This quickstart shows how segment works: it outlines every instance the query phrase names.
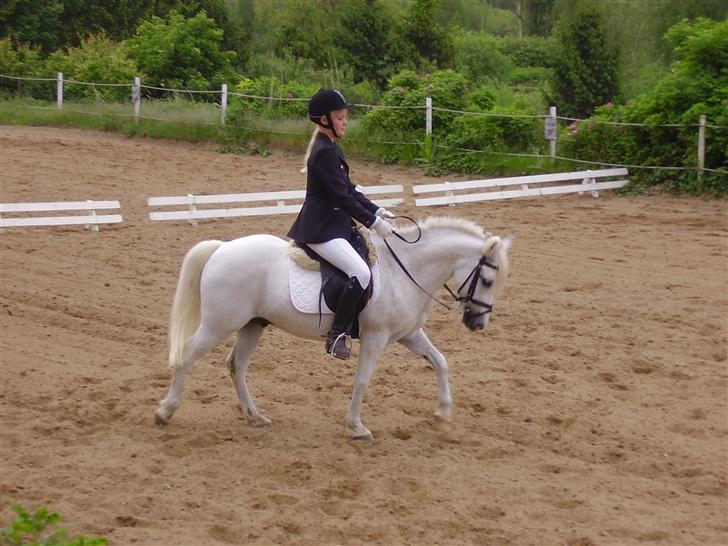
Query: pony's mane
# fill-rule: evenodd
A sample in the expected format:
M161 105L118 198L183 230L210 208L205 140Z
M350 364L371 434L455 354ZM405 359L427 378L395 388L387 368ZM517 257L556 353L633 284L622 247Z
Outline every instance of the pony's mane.
M419 222L419 226L423 229L428 229L440 227L456 229L476 236L481 238L485 238L486 234L482 227L469 220L457 217L447 216L431 216Z
M484 255L494 257L494 253L497 251L499 268L496 274L495 288L498 294L502 291L505 285L505 281L509 274L509 264L507 251L501 243L502 239L487 232L480 226L469 220L457 217L449 216L432 216L418 222L418 226L423 230L435 228L449 228L459 230L463 232L483 239L485 243L483 249ZM400 231L406 232L415 231L416 227L408 227Z

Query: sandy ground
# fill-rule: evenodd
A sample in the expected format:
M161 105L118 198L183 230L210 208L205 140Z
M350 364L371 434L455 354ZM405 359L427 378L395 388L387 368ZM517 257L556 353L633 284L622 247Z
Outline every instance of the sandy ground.
M293 216L205 221L198 226L148 221L147 196L303 188L298 158L278 152L268 157L222 155L213 147L52 128L1 127L1 202L100 199L120 199L126 221L94 233L77 227L6 230L0 237L1 263L0 523L9 524L11 500L32 508L42 504L64 515L75 532L107 536L111 545L336 544L512 544L621 545L634 544L715 545L728 543L728 290L728 215L725 201L670 197L564 196L415 210L411 203L397 210L417 216L456 212L498 234L515 234L510 283L486 331L473 335L462 326L456 313L434 309L426 331L449 360L455 407L451 423L435 421L435 375L425 362L397 346L386 349L364 403L363 420L376 436L372 443L351 442L342 423L349 401L354 363L325 358L322 343L299 340L268 327L252 363L249 380L254 397L274 426L256 430L245 423L223 361L232 339L198 363L189 377L182 406L167 428L153 426L153 411L167 390L166 323L181 257L198 240L265 232L284 235ZM353 161L354 180L366 184L433 182L416 170Z

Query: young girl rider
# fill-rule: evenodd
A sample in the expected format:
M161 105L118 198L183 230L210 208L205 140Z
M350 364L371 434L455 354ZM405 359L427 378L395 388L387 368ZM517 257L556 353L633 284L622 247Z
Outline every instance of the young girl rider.
M298 243L306 245L321 257L345 273L350 278L339 298L332 327L327 336L326 351L339 359L348 359L351 355L348 330L360 300L370 283L370 269L352 246L351 242L356 227L355 220L384 238L392 235L393 229L388 221L394 219L394 215L373 203L355 188L349 177L349 168L343 152L335 141L345 136L349 104L338 90L324 89L315 94L309 101L308 110L310 120L319 125L311 138L306 156L307 188L303 207L287 235Z

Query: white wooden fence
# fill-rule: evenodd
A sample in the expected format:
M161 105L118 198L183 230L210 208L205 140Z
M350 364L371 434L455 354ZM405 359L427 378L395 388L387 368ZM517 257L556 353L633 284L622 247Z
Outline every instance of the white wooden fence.
M440 193L445 195L415 199L415 206L443 205L531 196L590 192L596 197L600 190L622 188L627 182L628 171L624 168L609 169L459 182L416 185L412 188L414 194ZM169 210L153 211L149 213L150 220L184 220L194 224L200 219L285 214L292 214L300 211L306 190L210 195L194 195L147 198L148 207L184 207L184 210ZM121 210L120 201L98 201L88 200L75 202L13 203L0 203L0 229L15 227L75 225L84 225L89 229L98 231L100 225L123 222L121 214L97 214L98 210ZM356 187L367 196L386 196L372 199L379 206L390 208L403 203L403 185L383 185L379 186ZM204 206L231 203L257 203L256 205L228 208L209 208ZM51 212L56 213L66 211L83 212L87 214L41 216L33 213ZM495 188L495 191L455 194L462 191ZM518 188L501 190L505 187Z
M305 190L233 194L172 196L168 197L150 197L147 201L148 206L152 207L175 206L185 206L185 210L163 211L154 211L149 213L150 220L185 220L195 225L198 219L285 214L292 214L300 211L305 194ZM399 194L403 192L403 185L365 186L357 186L358 190L369 196L374 195ZM230 208L197 208L202 205L237 203L254 203L256 202L267 202L271 204ZM378 205L384 207L392 207L403 202L403 197L397 197L372 200Z
M0 215L11 214L11 218L0 218L0 229L15 227L27 227L73 225L83 225L94 231L99 231L99 225L122 222L122 214L97 214L96 210L114 210L122 208L119 201L89 201L67 202L15 203L0 203ZM19 214L45 212L64 212L66 211L84 211L86 215L48 216L19 216Z
M610 169L503 178L458 182L417 185L413 186L413 193L420 194L440 192L443 196L415 199L416 206L444 205L453 205L461 203L532 196L590 192L597 198L599 190L616 189L626 185L628 172L625 168ZM512 187L518 185L518 189L501 190L456 195L454 192L478 189ZM572 184L576 180L581 181L577 184ZM539 187L529 187L536 184Z

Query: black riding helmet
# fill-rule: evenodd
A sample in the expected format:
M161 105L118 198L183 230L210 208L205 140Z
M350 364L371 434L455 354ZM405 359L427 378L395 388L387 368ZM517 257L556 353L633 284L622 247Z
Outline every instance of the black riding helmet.
M347 109L351 106L346 100L340 91L333 89L320 89L310 100L308 106L309 119L318 125L325 126L322 122L322 118L326 118L329 128L333 131L335 136L339 137L334 128L330 113L336 110Z

